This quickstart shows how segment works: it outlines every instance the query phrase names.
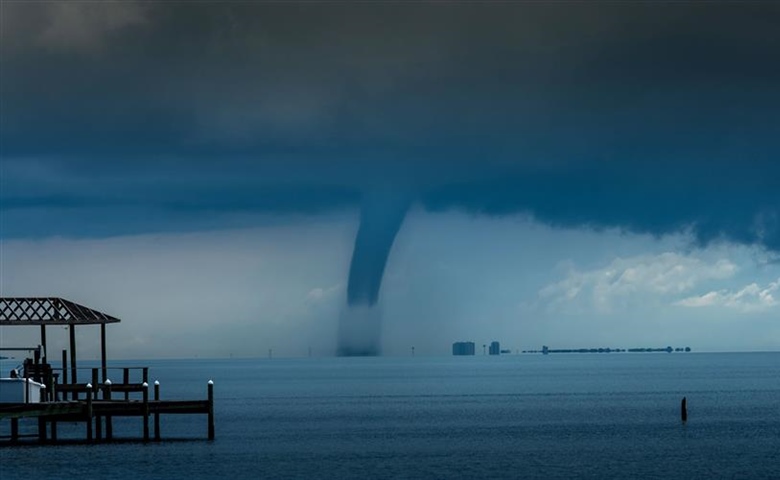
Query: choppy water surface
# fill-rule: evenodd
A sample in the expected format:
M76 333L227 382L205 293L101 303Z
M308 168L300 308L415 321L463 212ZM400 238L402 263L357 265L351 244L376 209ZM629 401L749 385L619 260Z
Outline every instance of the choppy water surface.
M163 399L205 398L207 379L215 379L217 440L207 442L205 416L163 417L162 428L163 443L120 442L116 444L0 447L0 479L42 478L181 479L216 478L506 478L567 477L780 478L780 354L661 354L657 353L435 358L365 358L151 361L151 378L161 380ZM142 432L139 418L115 423L115 436L138 439ZM689 421L683 426L678 415L681 397L688 397ZM82 425L61 425L60 436L82 436ZM8 421L3 421L0 433L8 433ZM32 421L25 428L36 431Z

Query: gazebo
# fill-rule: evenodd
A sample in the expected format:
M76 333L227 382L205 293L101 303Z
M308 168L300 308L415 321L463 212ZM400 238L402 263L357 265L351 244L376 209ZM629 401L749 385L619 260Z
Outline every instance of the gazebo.
M11 326L40 326L40 344L43 348L43 362L47 363L44 357L48 355L46 335L46 326L67 326L69 330L71 383L77 383L77 364L75 326L80 325L100 325L101 362L103 382L107 377L106 334L106 323L120 323L120 319L62 298L50 297L0 297L0 327ZM63 357L63 373L66 366ZM4 350L13 350L9 348Z

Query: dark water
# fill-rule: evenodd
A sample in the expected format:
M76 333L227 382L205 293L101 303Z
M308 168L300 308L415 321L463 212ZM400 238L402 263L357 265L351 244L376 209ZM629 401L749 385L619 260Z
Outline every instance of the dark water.
M151 361L151 378L161 380L163 398L205 398L207 379L214 378L216 397L216 441L206 441L206 416L164 417L161 435L178 440L159 443L121 442L116 444L0 447L0 480L29 478L180 479L219 478L610 478L780 478L780 354L614 354L440 358L380 358ZM115 436L140 438L140 419L115 423ZM678 406L683 395L688 397L689 422L682 426ZM82 435L82 426L62 425L59 435ZM3 421L2 433L7 433L8 421Z

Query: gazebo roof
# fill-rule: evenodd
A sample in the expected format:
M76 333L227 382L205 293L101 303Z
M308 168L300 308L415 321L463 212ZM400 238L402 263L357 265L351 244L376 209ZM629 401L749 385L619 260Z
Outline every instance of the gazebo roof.
M118 323L120 319L104 313L61 298L26 297L0 297L0 326L29 325L58 325L95 324Z

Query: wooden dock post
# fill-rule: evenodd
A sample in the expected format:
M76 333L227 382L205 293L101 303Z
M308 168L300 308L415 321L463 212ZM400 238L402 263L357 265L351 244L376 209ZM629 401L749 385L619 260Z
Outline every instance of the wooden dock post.
M111 415L105 415L105 440L112 440L113 436L112 421ZM112 383L110 379L106 379L104 386L104 400L111 401L111 387Z
M208 440L214 440L215 436L214 421L214 396L213 389L214 383L211 379L208 382Z
M129 368L124 368L123 371L123 384L125 385L129 384ZM125 391L125 401L129 401L129 395L130 395L129 391Z
M75 325L71 323L69 326L70 353L71 375L71 383L75 384L78 383L77 378L77 365L76 344L75 329ZM78 393L75 389L72 393L72 400L78 400Z
M19 437L19 419L17 418L11 418L11 426L10 439L12 443L14 443L18 441Z
M98 368L93 368L92 371L92 379L91 384L97 387L99 387L100 384L99 379L99 372ZM98 399L97 393L98 395L99 388L95 388L93 392L94 399Z
M50 437L53 443L57 441L57 421L53 420L50 423L51 426Z
M154 417L154 437L155 441L160 441L161 437L160 436L160 414L157 412L155 412ZM160 382L156 380L154 383L154 399L157 403L160 399Z
M62 383L64 384L68 384L68 380L67 357L67 350L63 349L62 352ZM63 392L63 400L65 400L67 395L67 394Z
M38 418L38 436L39 442L44 443L45 443L47 439L46 430L46 422L44 417L40 416Z
M143 436L144 442L149 442L149 400L148 383L144 381L142 385L143 387Z
M93 411L93 407L92 403L93 401L92 388L93 388L91 383L86 384L86 431L87 441L92 442L93 440L93 427L92 423Z

